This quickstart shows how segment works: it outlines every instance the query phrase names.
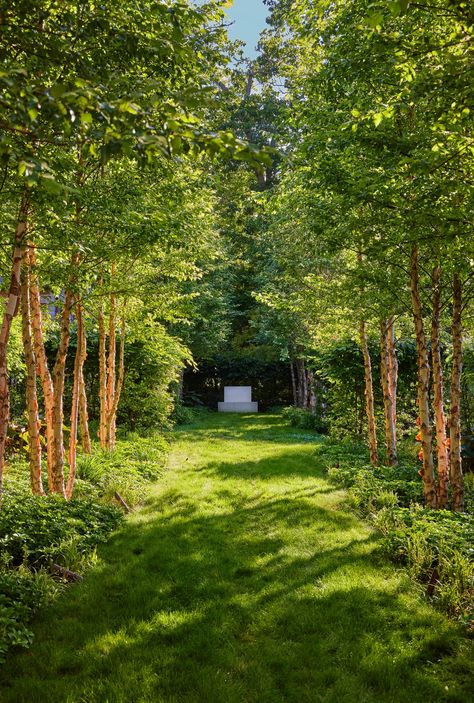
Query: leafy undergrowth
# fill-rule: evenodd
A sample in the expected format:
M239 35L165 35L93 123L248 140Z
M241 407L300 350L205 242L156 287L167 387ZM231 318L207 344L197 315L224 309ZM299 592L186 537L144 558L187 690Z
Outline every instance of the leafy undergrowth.
M384 549L391 559L407 566L411 575L423 585L425 591L435 603L452 615L458 618L470 629L474 629L474 516L471 511L474 497L474 483L471 476L466 476L466 502L469 512L457 514L447 510L433 510L423 507L423 489L416 467L408 465L394 468L384 467L365 467L361 465L360 453L347 450L341 455L341 449L334 446L325 453L328 460L328 475L333 482L348 489L351 503L358 513L369 519L384 535ZM331 466L338 451L337 467Z
M8 657L0 684L1 703L131 703L327 703L360 701L364 703L466 703L472 699L473 645L464 635L464 630L421 599L405 569L396 569L380 551L381 538L370 526L344 507L345 493L329 483L318 453L324 451L326 441L299 429L285 427L280 416L227 416L212 414L177 430L167 472L150 488L146 502L99 551L100 561L80 585L40 613L35 624L36 641L31 649Z
M112 454L96 450L93 454L80 456L78 462L78 475L74 499L68 502L53 495L41 497L31 495L28 484L28 468L25 462L18 459L8 468L0 515L0 661L4 660L6 653L11 646L29 647L33 636L28 624L34 612L42 605L52 600L65 586L51 576L53 563L80 574L96 562L96 549L122 521L123 513L113 502L116 490L131 507L143 500L150 482L156 480L162 473L169 444L159 434L146 439L131 433L117 442L117 449Z

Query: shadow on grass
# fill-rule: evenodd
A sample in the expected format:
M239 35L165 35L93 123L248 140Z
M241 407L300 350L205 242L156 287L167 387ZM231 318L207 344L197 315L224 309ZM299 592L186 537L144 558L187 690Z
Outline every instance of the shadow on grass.
M201 440L206 437L212 437L220 441L259 442L281 442L286 444L311 443L319 443L324 442L325 438L311 430L305 430L288 426L280 414L271 414L209 413L209 415L204 414L195 424L179 426L172 432L179 438L188 435L195 440Z
M244 507L224 516L196 517L194 505L181 501L167 518L152 525L131 526L115 537L107 550L108 563L89 575L86 583L70 592L70 597L44 618L36 650L19 657L12 668L18 683L12 685L12 698L5 683L3 700L63 700L64 689L78 692L70 700L270 701L335 700L394 700L444 700L441 684L416 667L450 653L451 641L446 633L426 635L427 615L404 611L403 594L349 583L361 567L372 577L379 562L371 549L373 539L353 540L332 549L318 549L304 558L289 558L278 535L261 537L255 531L311 522L324 531L344 530L351 526L351 516L314 509L295 498ZM348 582L342 590L326 592L322 581L334 572L347 573ZM34 699L23 696L17 677L38 683ZM135 698L125 685L138 679L148 698ZM49 633L47 648L42 638ZM325 691L311 693L313 686ZM410 646L419 637L419 646Z
M287 495L248 498L217 486L209 500L227 499L227 507L209 511L205 502L174 489L149 502L136 521L128 523L102 551L103 561L82 584L68 590L69 595L39 617L36 642L32 651L10 658L0 683L0 700L5 702L124 703L133 701L181 703L293 703L327 701L469 701L467 674L454 655L458 637L456 629L410 594L408 584L383 563L377 549L378 539L360 526L353 515L315 504L320 485L292 488ZM216 476L248 477L249 462L232 464L210 464L205 470ZM440 659L456 670L456 683L449 691L435 671ZM250 464L260 477L272 476L272 459Z

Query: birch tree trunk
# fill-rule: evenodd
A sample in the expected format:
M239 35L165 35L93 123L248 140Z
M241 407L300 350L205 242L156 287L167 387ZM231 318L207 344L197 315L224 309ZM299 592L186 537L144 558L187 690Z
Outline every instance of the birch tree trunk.
M21 282L20 278L21 266L23 255L24 239L26 235L29 209L29 191L25 189L22 196L15 232L15 237L10 284L0 332L0 497L3 490L3 479L5 456L5 450L8 428L10 408L10 402L7 357L7 349L13 317L17 314L20 298Z
M109 408L109 415L107 419L107 427L108 449L112 451L115 447L116 437L115 438L116 415L119 404L121 393L123 387L125 368L125 362L124 358L125 350L125 320L124 316L122 320L120 341L119 362L119 370L116 385L114 382L114 395L111 400L111 404Z
M82 323L81 327L82 331L81 347L82 353L79 370L79 416L80 434L83 452L89 455L92 451L91 438L90 439L87 395L84 374L84 364L87 357L87 335L82 306L78 302Z
M74 364L70 429L70 434L68 454L69 473L66 488L66 498L71 499L73 492L77 463L77 436L79 416L79 402L81 369L83 362L83 350L82 346L83 342L83 324L81 304L77 300L76 305L77 335L77 346Z
M53 473L53 491L61 494L66 497L64 481L64 461L65 457L64 444L64 434L63 430L64 422L64 409L63 404L65 373L65 367L70 337L70 320L74 299L71 290L66 290L61 318L59 345L53 371L54 409L53 415L54 423L55 462Z
M45 495L42 483L42 453L40 431L41 425L39 415L36 381L36 362L33 345L31 321L30 292L30 275L26 257L25 255L21 286L22 339L27 372L26 387L26 399L28 426L29 461L30 469L30 481L32 492L37 495Z
M107 364L107 385L106 389L107 399L107 416L106 439L106 445L108 449L112 449L115 444L115 417L113 410L116 388L116 297L113 292L110 297L109 326L109 344ZM116 273L114 267L111 274Z
M107 374L106 351L106 343L105 320L103 308L103 303L101 303L98 317L99 335L99 389L100 411L99 434L100 448L105 449L107 445L107 418L108 414L107 399Z
M36 257L34 245L30 244L27 251L28 262L30 273L30 296L31 316L35 356L38 374L41 380L45 410L47 457L47 473L49 490L53 493L53 477L55 461L54 414L54 392L52 380L48 365L44 344L41 305L39 285L36 270Z
M460 512L464 510L464 492L461 451L461 382L463 359L462 334L462 282L457 272L453 278L453 310L452 327L453 349L453 361L451 377L450 441L450 476L452 491L452 509Z
M381 381L384 403L385 427L387 466L395 466L397 462L396 420L394 408L393 364L389 339L390 334L393 329L393 318L382 321L381 326L380 346L381 352Z
M438 508L446 508L448 504L449 468L446 427L446 418L444 408L443 374L440 344L441 285L441 266L436 266L432 273L432 305L431 348L433 372L433 402L435 421L437 452L438 484Z
M418 247L415 243L412 248L410 266L410 283L412 306L416 336L417 350L418 380L418 407L423 457L423 467L420 472L423 480L424 492L426 505L433 508L437 508L437 492L433 460L432 433L429 405L430 368L423 320L423 316L419 285L418 258Z
M364 362L365 385L366 412L368 423L368 433L370 457L371 465L378 465L378 452L376 431L375 410L374 403L373 382L371 361L368 344L365 321L360 321L360 341Z
M397 400L398 378L398 362L395 341L395 336L394 317L389 318L388 339L389 367L388 371L389 379L389 388L392 401L392 413L394 428L395 450L395 458L397 461L397 438L396 434L397 424Z

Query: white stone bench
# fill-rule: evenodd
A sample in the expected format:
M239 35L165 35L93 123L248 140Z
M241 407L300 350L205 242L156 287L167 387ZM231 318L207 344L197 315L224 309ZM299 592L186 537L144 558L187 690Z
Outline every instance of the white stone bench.
M258 413L258 403L252 401L252 387L248 386L228 386L224 388L224 402L218 402L218 412L253 413Z

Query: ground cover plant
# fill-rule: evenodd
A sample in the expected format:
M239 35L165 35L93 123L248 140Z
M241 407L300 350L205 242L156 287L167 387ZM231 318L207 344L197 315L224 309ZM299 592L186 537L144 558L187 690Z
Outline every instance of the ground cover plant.
M118 441L114 454L98 451L92 454L79 456L76 498L67 502L54 495L36 496L29 491L27 467L26 462L18 457L7 473L0 515L0 611L0 660L4 661L6 653L11 646L29 647L34 642L30 622L36 610L50 602L63 591L67 580L52 568L56 564L80 576L96 563L96 550L122 522L124 512L115 499L116 491L131 509L144 499L150 482L158 479L162 474L168 451L168 442L159 432L145 438L135 433L128 433Z
M352 507L380 530L384 536L384 548L392 560L407 566L412 576L423 585L425 595L433 599L435 603L463 622L470 631L474 628L474 515L470 512L459 514L445 510L435 511L425 507L417 468L412 465L392 467L364 467L360 452L352 455L350 449L342 453L340 445L334 445L328 466L328 474L332 482L348 489ZM471 483L468 479L466 505L471 506Z
M422 599L405 569L393 567L381 550L381 537L344 505L345 492L328 482L319 451L324 452L324 438L307 439L307 431L288 427L279 414L239 417L209 413L176 431L167 472L151 488L144 508L134 513L108 543L99 547L99 563L82 583L36 618L34 648L9 658L0 681L0 697L4 703L34 701L99 703L105 700L123 703L139 695L140 701L248 702L361 700L367 702L470 701L473 670L472 641L465 637L463 629Z
M462 0L262 0L267 17L254 56L228 34L229 18L252 1L186 0L0 0L0 590L0 654L31 643L33 611L59 594L65 580L89 576L48 611L36 639L53 699L116 700L135 680L134 698L174 700L371 700L466 699L465 631L472 632L472 539L474 443L474 188L473 4ZM230 420L211 415L227 385L249 385L267 418ZM73 625L80 662L64 639L49 658L48 618L59 611ZM189 454L168 474L164 469L168 434L175 424ZM11 697L31 701L44 693L37 678L33 693L20 658L21 677L11 685ZM84 604L82 624L67 608L95 590L101 613ZM55 680L68 672L80 683L66 692ZM183 681L172 683L176 663L182 665ZM354 513L338 502L347 490ZM200 452L192 466L191 436ZM343 652L341 632L352 635ZM131 508L130 521L115 529Z

